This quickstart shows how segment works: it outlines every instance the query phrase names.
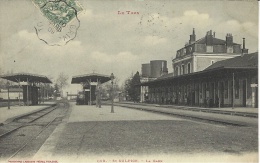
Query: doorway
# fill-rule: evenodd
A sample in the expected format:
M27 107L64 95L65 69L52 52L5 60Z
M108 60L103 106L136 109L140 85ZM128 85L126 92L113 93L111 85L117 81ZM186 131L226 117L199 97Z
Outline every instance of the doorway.
M246 85L247 87L246 82L247 84L246 80L243 80L242 87L242 92L243 90L242 97L242 106L245 107L246 107L246 93L247 95L246 89Z
M220 82L220 90L219 95L220 97L219 98L220 106L223 107L224 105L224 82Z

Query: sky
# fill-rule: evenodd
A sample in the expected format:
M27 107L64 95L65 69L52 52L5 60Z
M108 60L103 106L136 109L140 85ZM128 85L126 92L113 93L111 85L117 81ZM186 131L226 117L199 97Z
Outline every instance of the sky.
M24 72L48 76L54 83L58 76L62 72L68 76L70 84L72 76L87 74L92 72L109 75L113 72L121 84L133 73L141 72L141 64L150 62L150 60L167 60L169 73L173 71L171 61L175 56L177 50L182 48L188 41L194 27L197 40L205 36L207 31L211 30L216 32L216 38L225 39L226 33L232 33L233 37L235 43L242 44L242 38L246 38L246 48L248 48L250 53L258 51L258 6L257 1L252 0L228 1L224 0L199 1L149 0L78 0L78 3L82 6L83 10L78 16L80 23L76 37L65 45L59 46L50 46L38 38L34 27L40 19L45 19L38 8L32 3L32 0L1 0L0 5L0 73L14 72L15 73ZM70 85L64 90L71 93L75 93L81 88L77 85ZM130 11L137 14L127 14L126 11Z

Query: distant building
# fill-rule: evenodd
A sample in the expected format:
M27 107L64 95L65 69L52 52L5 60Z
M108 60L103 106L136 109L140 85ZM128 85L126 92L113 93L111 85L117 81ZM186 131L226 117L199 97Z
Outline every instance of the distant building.
M167 62L168 61L162 60L154 60L150 61L150 78L157 78L168 73Z
M141 71L141 77L144 78L149 78L151 74L151 70L150 63L144 63L146 64L142 64Z
M141 83L151 81L156 79L164 75L168 74L167 61L165 60L153 60L148 63L142 64L141 72L142 72L140 80L141 80ZM141 96L140 100L141 102L145 102L148 98L148 87L143 86L142 88L141 86Z
M18 100L20 96L21 101L23 98L23 89L21 88L10 88L9 91L9 98L13 100L17 99ZM4 99L7 100L8 98L8 90L6 89L0 89L0 99Z
M216 62L227 59L239 56L242 54L248 54L248 49L245 49L245 40L243 37L243 49L241 49L241 45L233 42L233 38L232 34L228 33L225 40L219 39L215 37L215 33L211 30L206 33L206 36L196 41L195 29L193 29L193 33L190 35L190 39L188 43L182 48L177 51L176 56L172 61L173 72L174 76L176 76L201 71L205 69Z
M142 64L141 71L141 77L144 78L149 78L150 80L155 79L159 77L168 73L167 62L166 60L151 60L150 63L148 63Z

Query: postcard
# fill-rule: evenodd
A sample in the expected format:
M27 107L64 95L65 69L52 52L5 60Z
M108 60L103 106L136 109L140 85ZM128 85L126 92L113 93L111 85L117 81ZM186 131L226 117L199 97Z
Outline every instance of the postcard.
M108 163L153 163L192 162L258 162L258 27L258 2L254 0L121 0L6 0L0 2L0 162L10 163L52 163L75 162Z

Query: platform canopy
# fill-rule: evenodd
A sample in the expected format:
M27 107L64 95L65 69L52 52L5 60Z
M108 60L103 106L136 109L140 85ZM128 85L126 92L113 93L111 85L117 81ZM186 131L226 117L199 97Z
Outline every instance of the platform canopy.
M95 73L92 73L90 74L81 75L77 76L73 76L72 79L71 84L78 84L88 82L100 82L101 84L106 82L112 79L110 79L110 76L106 75L99 74Z
M27 73L13 73L15 74L1 75L0 78L1 78L15 82L28 82L26 81L33 82L49 83L53 83L45 76L39 75Z

